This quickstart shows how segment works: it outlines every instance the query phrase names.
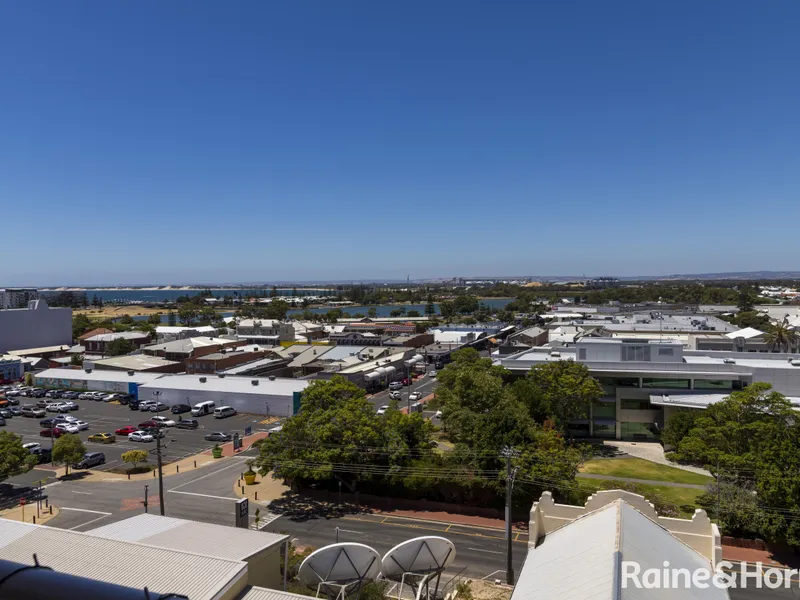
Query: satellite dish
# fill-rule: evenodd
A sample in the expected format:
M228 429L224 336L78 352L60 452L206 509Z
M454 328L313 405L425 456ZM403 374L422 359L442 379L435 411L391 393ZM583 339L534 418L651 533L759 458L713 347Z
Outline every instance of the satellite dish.
M317 595L322 590L331 598L346 598L347 594L353 590L358 591L366 580L375 580L379 575L381 563L380 555L372 548L363 544L355 543L338 543L321 548L311 553L302 563L298 572L298 578L307 586L317 590Z
M382 559L382 577L389 579L399 579L401 583L400 590L398 597L402 598L402 586L407 583L412 586L417 585L415 597L418 600L422 597L423 591L427 592L426 596L436 598L441 575L444 570L453 563L456 553L453 543L448 539L437 536L423 536L406 541L392 548ZM434 593L431 596L430 582L435 579Z

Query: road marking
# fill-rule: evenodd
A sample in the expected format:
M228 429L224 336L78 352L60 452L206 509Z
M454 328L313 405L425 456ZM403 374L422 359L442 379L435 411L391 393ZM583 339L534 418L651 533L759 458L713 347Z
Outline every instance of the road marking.
M225 497L213 495L204 494L200 493L186 492L173 490L169 490L168 493L174 493L195 496L210 498L216 499L229 500L239 500L239 498L233 497Z
M452 526L453 525L448 525L448 526L445 530L445 532L449 531Z
M179 485L169 490L170 492L181 488L206 478L217 474L221 472L229 469L233 467L241 467L241 462L247 459L243 457L229 457L235 461L235 463L222 468L202 476Z
M349 530L341 528L337 528L339 532L356 534L360 534L359 535L363 534L363 532L351 530Z
M501 573L505 573L505 570L497 570L489 574L482 578L482 580L485 580L490 578L496 574Z
M380 523L385 523L390 517L386 516L388 517L386 517L380 521L382 522Z
M71 491L75 494L86 495L92 495L92 493L90 492L86 492L74 490Z
M103 515L94 519L71 528L68 529L70 530L74 530L79 528L80 527L85 527L85 526L105 518L111 513L104 515Z
M113 514L112 513L94 510L84 509L79 508L61 507L60 510L64 510L71 511L91 513L98 514L106 516Z
M473 547L467 549L482 552L496 554L504 554L504 552L499 551L495 551L477 548L471 548Z
M419 525L400 523L386 522L385 525L415 529L422 529L431 531L444 532L445 528L437 528L424 525ZM469 533L455 530L448 532L452 535L458 535L471 537L475 537L487 540L491 539L504 540L505 536L495 536L478 533ZM343 517L343 520L350 520L366 522L377 524L381 523L373 520L357 518L358 517ZM527 544L526 540L511 540L523 544ZM461 525L455 524L459 527L473 527L471 526ZM503 531L501 530L493 530L496 531ZM446 523L440 523L444 525Z

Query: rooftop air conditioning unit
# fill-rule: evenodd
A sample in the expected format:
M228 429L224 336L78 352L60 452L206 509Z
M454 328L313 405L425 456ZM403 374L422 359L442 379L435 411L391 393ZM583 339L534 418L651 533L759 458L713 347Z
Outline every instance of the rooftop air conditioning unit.
M221 377L221 379L225 377L225 374L223 373L219 373L217 374L220 379Z
M550 354L551 357L560 357L561 355L562 354L558 351L551 351Z
M87 374L92 372L93 369L89 368L88 368L86 369L85 370L85 371Z
M270 381L275 381L276 377L274 375L270 375L269 378Z
M259 381L256 379L250 381L253 386L257 386L259 385Z
M794 366L800 366L800 359L794 359L791 361L791 365Z
M723 361L723 363L728 364L736 364L735 360L732 358L724 358Z
M200 377L199 379L200 383L206 383L207 379L206 377Z
M133 376L135 372L132 370L130 370L126 373L130 376Z

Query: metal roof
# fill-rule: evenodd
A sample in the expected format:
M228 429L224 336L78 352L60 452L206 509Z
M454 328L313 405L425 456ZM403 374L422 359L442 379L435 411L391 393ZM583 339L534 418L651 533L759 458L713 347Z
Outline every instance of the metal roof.
M147 345L142 349L145 351L163 351L171 353L190 352L197 348L220 345L221 346L233 345L238 344L238 340L234 340L204 336L194 337Z
M612 600L620 598L634 600L717 600L728 599L727 591L711 586L707 589L665 588L654 590L629 585L623 588L618 561L636 561L643 571L650 568L663 569L663 561L668 559L670 568L686 568L692 571L703 568L713 571L710 561L624 501L620 499L582 517L546 536L540 545L529 551L510 600Z
M725 337L732 339L741 338L749 339L757 337L763 335L764 332L751 327L748 327L731 332L725 334Z
M145 333L129 331L124 332L118 332L103 334L99 334L86 339L83 341L90 342L110 342L116 339L126 339L130 340L135 339L143 339L149 337L149 335Z
M154 594L175 593L185 595L194 600L212 600L218 598L230 584L246 576L247 563L141 544L110 539L84 533L0 519L0 555L6 560L32 565L34 552L41 564L60 572L124 586L142 589L146 586ZM213 545L210 550L217 550Z
M68 380L91 381L126 382L130 382L139 384L148 383L156 379L165 376L161 373L136 372L132 375L128 375L127 372L110 370L92 370L90 373L84 370L64 368L52 368L43 371L34 375L35 379L53 379Z
M257 587L254 586L247 591L239 600L308 600L312 597L293 593L280 591L272 589Z
M58 345L56 346L50 346L46 347L32 348L13 350L9 350L8 353L17 356L26 356L34 354L65 351L69 349L70 345Z
M216 557L231 560L244 560L267 549L279 546L288 536L239 528L168 517L145 513L88 531L89 534L122 541L136 542L168 549L204 554L212 554Z
M173 375L164 376L140 386L139 394L145 390L166 389L186 391L211 391L221 393L236 393L260 395L285 396L290 396L295 392L302 392L308 385L307 381L285 378L276 378L272 380L267 377L233 377L227 376L223 378L210 375ZM258 381L258 385L251 384L254 380ZM205 378L206 382L201 382L201 378Z
M97 367L99 365L104 366L121 368L135 370L142 370L181 364L175 361L168 360L162 357L138 354L136 355L125 355L90 361Z

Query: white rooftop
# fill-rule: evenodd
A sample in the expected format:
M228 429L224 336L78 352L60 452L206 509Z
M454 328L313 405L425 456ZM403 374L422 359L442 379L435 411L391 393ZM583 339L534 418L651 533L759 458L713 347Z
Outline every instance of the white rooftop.
M286 378L276 378L272 380L267 377L237 377L227 376L223 378L212 375L193 375L166 375L140 386L140 394L145 390L168 389L186 391L211 391L219 393L240 393L244 394L289 396L296 392L301 392L309 385L309 381ZM258 381L258 385L251 384L254 380ZM200 378L205 379L203 383Z
M148 334L139 332L127 331L125 332L118 332L103 334L99 334L86 339L85 342L110 342L116 339L143 339L148 337Z
M231 560L244 560L266 549L280 544L286 540L287 536L277 534L175 518L144 513L86 532L89 534L127 542L136 542L169 549L204 554L212 554L216 557ZM213 539L213 545L208 544Z
M212 333L216 331L216 328L209 326L157 326L155 331L159 334L179 334L188 331L195 331L199 333Z
M711 585L708 589L682 588L641 589L631 586L622 587L620 561L636 561L643 572L650 568L663 569L663 562L668 560L671 568L687 568L690 572L703 568L713 571L710 561L624 501L619 499L547 535L540 545L529 551L510 600L728 600L728 593Z
M749 339L757 337L763 335L763 332L751 327L746 328L742 329L725 334L726 337L731 339L742 338Z
M125 371L103 370L93 370L87 373L85 370L62 368L50 368L33 375L37 379L54 379L88 381L131 382L141 384L148 383L166 375L160 373L135 372L132 376Z

